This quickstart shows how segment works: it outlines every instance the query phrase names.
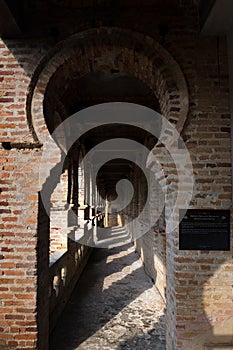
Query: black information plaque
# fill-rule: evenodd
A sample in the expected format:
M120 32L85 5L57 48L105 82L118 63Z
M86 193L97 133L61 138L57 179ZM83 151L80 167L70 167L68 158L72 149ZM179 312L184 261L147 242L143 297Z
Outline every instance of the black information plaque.
M198 209L189 209L187 210L180 210L180 218L183 218L180 222L179 229L179 250L230 250L230 210L220 210Z

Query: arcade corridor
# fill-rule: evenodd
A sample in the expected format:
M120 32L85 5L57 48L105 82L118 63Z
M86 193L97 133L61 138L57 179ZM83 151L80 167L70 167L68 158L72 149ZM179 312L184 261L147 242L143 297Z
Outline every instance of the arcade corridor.
M164 302L151 280L145 273L144 268L135 252L134 247L130 244L120 248L106 249L95 249L64 311L61 315L55 328L50 337L50 350L71 350L75 349L84 350L111 350L130 349L165 350L165 339Z
M232 193L233 147L233 1L228 0L5 0L0 2L0 350L7 350L138 350L200 350L233 349L232 279L233 205Z

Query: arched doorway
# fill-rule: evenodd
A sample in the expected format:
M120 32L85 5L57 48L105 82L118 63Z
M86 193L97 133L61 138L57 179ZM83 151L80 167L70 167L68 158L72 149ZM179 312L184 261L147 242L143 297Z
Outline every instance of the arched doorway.
M150 38L134 32L115 28L97 28L74 35L58 45L48 56L47 64L43 63L37 70L36 75L32 81L31 92L28 97L29 112L28 119L34 132L34 138L43 144L51 139L50 135L56 127L71 114L88 106L98 103L118 100L132 102L148 106L159 111L175 126L177 131L181 132L187 116L188 108L188 97L187 88L184 77L178 65L168 52ZM47 175L59 162L60 158L59 149L56 154L51 148L50 163L47 169ZM164 241L163 222L159 246L164 248L161 258L163 263L171 264L166 258ZM46 288L39 293L45 293L45 297L40 297L43 305L38 305L38 311L46 307ZM46 325L41 331L43 338L48 338ZM138 247L146 263L147 257L142 247ZM167 295L172 292L172 288L167 284ZM174 317L173 313L168 311L168 319ZM171 137L173 130L168 130L167 137ZM168 200L168 209L172 207L173 202ZM165 276L165 270L161 272L161 281ZM100 86L95 86L96 80L101 86L101 92L99 96ZM154 162L152 156L150 162L152 169ZM161 282L161 292L166 286ZM46 243L42 249L46 255ZM43 235L44 239L48 241L48 235ZM175 174L171 174L174 182ZM44 271L49 269L46 265ZM121 91L123 86L126 91ZM40 263L48 264L44 261Z

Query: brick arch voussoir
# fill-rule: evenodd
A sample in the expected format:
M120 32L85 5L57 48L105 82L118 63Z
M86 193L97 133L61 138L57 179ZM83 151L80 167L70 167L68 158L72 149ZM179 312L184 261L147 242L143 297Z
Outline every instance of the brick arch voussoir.
M164 116L175 125L177 132L181 132L188 114L189 101L187 85L183 74L178 64L168 52L158 43L152 38L136 32L119 28L108 28L104 27L90 29L73 35L56 46L47 57L47 62L36 70L37 76L32 78L33 84L28 95L28 116L29 126L33 133L40 142L44 143L50 136L44 116L43 106L47 88L51 80L61 67L68 66L73 73L81 76L93 71L100 69L117 69L128 73L143 81L154 93L159 102L161 111Z

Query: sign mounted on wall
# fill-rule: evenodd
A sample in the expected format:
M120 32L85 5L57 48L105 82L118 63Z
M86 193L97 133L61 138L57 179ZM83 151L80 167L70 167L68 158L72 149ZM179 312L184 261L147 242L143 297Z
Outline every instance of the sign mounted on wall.
M187 211L183 210L180 210L180 217L184 217L183 218L180 223L179 228L179 250L223 250L227 251L230 250L230 210L222 210L200 209L188 209Z

